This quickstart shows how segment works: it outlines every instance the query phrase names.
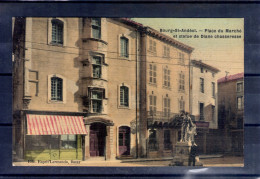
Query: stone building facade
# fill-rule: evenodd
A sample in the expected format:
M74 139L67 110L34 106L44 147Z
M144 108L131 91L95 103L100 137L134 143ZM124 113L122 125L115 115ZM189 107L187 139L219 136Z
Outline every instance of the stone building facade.
M14 56L13 67L13 121L14 125L13 132L13 152L15 160L51 160L68 159L87 160L94 157L107 160L125 157L154 157L171 156L174 151L174 145L178 139L178 125L174 122L180 111L184 110L189 112L190 95L189 84L190 74L189 67L192 48L139 23L123 18L57 18L15 18L13 24L13 52Z
M141 49L141 60L140 85L141 83L140 92L140 131L142 131L140 135L140 156L151 157L165 157L172 156L175 151L175 145L180 135L180 127L176 123L176 118L180 113L180 111L184 111L189 112L189 101L190 95L189 84L190 75L189 73L190 57L193 48L179 42L148 27L143 30L141 41L142 48Z
M218 120L219 127L219 131L222 135L222 141L221 146L222 152L230 154L239 155L243 155L244 133L244 121L243 123L244 117L244 73L239 73L237 74L231 75L223 77L218 80L218 90L219 88L218 98L219 122Z
M218 116L217 93L217 82L216 75L219 71L218 69L205 63L201 61L195 60L191 60L191 101L191 113L195 118L195 122L197 129L197 134L195 137L195 141L198 146L198 153L208 153L211 147L212 139L210 138L211 134L211 131L218 128Z

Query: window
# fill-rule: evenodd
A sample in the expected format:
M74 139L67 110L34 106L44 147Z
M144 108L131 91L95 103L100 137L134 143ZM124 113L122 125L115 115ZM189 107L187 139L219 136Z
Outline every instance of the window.
M163 99L164 103L164 117L169 117L170 115L170 98L167 97Z
M52 22L52 41L50 41L54 44L63 44L63 31L64 25L62 21L57 19L52 19L51 24Z
M185 63L184 60L184 54L180 52L179 53L179 63L184 64Z
M216 83L212 82L212 97L215 98L215 84Z
M199 103L199 108L200 116L200 120L202 120L203 122L204 118L204 103Z
M60 78L56 77L52 77L51 80L51 100L62 101L63 99L63 80Z
M165 57L170 57L170 48L166 46L164 46L163 55Z
M100 90L101 91L96 90L92 90L91 93L91 99L92 109L93 113L101 113L102 111L102 106L103 94L104 92Z
M156 53L156 42L150 39L149 42L149 51L154 52L152 53Z
M204 93L204 79L202 78L200 78L200 92L203 93Z
M170 131L171 130L164 130L164 149L166 150L170 150L171 148L170 132Z
M215 106L212 105L212 121L215 121Z
M102 38L101 37L101 19L99 18L92 18L91 24L92 28L92 37L98 39Z
M237 109L239 110L243 109L243 97L241 96L239 97L237 97Z
M204 69L201 67L200 69L201 73L204 73Z
M122 57L126 57L126 58L130 55L128 54L129 44L128 39L125 37L121 37L120 39L121 51L121 55Z
M61 135L61 148L64 149L75 149L76 147L76 143L77 145L76 140L76 135Z
M93 56L92 59L93 75L94 78L101 78L102 70L102 57L98 56Z
M156 69L156 65L150 64L149 67L149 82L152 84L156 84L156 75L157 77Z
M129 107L129 88L125 86L121 86L120 89L120 106Z
M170 87L170 71L167 67L165 68L164 69L164 81L163 86L168 87Z
M156 114L157 108L156 107L157 97L153 95L150 95L149 98L150 103L149 104L149 108L150 114L151 116L155 116Z
M183 100L183 96L181 96L181 99L179 101L179 110L180 112L185 111L185 101Z
M243 82L239 82L241 83L237 83L237 92L242 92L243 90Z
M156 130L149 130L149 140L148 144L149 146L149 150L153 151L157 151L158 149L157 137Z
M179 91L184 91L185 89L185 76L183 72L182 71L179 75Z

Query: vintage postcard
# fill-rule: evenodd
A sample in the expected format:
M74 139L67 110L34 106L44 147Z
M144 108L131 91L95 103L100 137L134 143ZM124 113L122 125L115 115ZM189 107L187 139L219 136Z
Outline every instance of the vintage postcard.
M90 18L76 17L72 18L58 17L14 17L12 30L13 44L13 166L171 166L240 167L244 166L244 58L244 18L238 18Z

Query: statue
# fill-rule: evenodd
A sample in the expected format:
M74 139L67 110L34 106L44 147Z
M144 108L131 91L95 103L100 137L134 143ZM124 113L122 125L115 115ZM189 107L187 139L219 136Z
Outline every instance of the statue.
M196 126L192 121L188 113L182 112L180 116L181 116L182 121L181 134L181 138L180 142L190 142L190 143L194 142L194 136L197 135L196 130Z

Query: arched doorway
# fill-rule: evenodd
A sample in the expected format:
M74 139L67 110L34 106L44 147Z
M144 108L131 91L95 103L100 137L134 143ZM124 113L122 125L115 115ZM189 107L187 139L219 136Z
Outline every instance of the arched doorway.
M90 126L90 141L89 139L90 145L90 156L93 157L99 156L103 156L105 155L106 139L106 125L102 123L98 123L98 122L96 123L92 123Z
M120 156L125 155L130 155L130 127L126 126L122 126L120 127L119 128L119 135L118 139L119 141L119 154Z

